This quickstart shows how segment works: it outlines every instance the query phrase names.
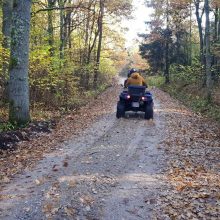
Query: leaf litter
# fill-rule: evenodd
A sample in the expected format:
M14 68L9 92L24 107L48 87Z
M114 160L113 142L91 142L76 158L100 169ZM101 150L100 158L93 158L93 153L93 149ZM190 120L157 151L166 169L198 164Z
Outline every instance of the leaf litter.
M4 184L9 183L11 178L18 173L21 173L23 170L32 168L36 163L44 157L44 154L51 152L57 149L59 149L59 145L64 142L69 140L71 137L80 135L84 129L88 128L97 118L102 116L111 112L112 107L116 101L119 92L120 86L115 84L114 84L95 99L91 100L87 105L78 110L78 111L64 117L59 121L54 129L49 133L42 134L41 136L33 138L29 140L24 140L17 143L16 150L12 151L1 151L0 158L0 183ZM69 163L64 162L63 166L67 167ZM58 168L53 168L53 171L57 171Z
M163 102L164 111L162 113L166 119L167 128L165 131L165 140L160 144L159 148L164 150L167 163L166 174L167 178L168 188L159 199L160 208L155 209L157 219L208 219L215 220L220 219L220 128L218 124L192 112L165 93L157 90L157 95Z
M166 175L167 189L163 191L157 199L149 200L146 199L146 203L155 204L154 215L151 219L194 219L208 219L215 220L220 219L220 148L220 134L219 125L195 114L165 93L156 89L154 92L163 107L160 113L166 120L166 130L164 130L164 140L158 148L164 150L164 156L167 161L167 167L163 168ZM105 94L98 97L98 99L79 110L77 114L67 116L61 120L53 131L38 138L20 143L17 150L13 152L9 152L0 159L1 181L5 184L9 183L11 177L25 169L33 167L36 162L42 158L44 154L52 151L58 148L59 144L67 140L74 135L78 135L96 119L104 114L108 114L115 102L119 90L118 86L113 86L107 90ZM60 196L59 188L55 185L45 194L49 201L43 205L43 211L49 219L62 209L63 213L72 218L77 215L78 210L69 205L62 207L56 206ZM80 202L84 206L86 211L89 211L94 202L93 196L80 194L76 202ZM73 188L77 187L79 181L73 180L68 180L68 187ZM36 179L35 181L36 185L41 185L44 180ZM68 167L68 163L64 159L62 167ZM96 189L92 187L91 194L97 194ZM94 183L98 184L99 179L94 179ZM90 162L90 158L85 158L85 162ZM60 168L56 165L53 169L53 171ZM110 181L106 178L106 185Z

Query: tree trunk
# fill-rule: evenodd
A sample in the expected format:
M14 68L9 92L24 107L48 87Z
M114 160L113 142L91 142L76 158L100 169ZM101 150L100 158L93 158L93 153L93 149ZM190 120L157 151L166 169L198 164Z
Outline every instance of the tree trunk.
M89 40L88 50L88 54L87 56L88 58L87 63L90 63L91 59L92 52L96 44L97 38L99 33L95 29L96 13L95 14L96 9L96 5L94 4L93 12L92 17L91 21L92 20L90 27Z
M206 26L205 30L206 36L206 49L205 53L206 61L206 78L207 96L208 100L211 100L212 86L213 83L212 82L211 65L210 42L210 13L209 0L205 0L205 6L206 22Z
M219 19L218 15L219 17L219 10L217 6L216 5L214 16L215 14L214 30L214 44L217 43L218 43L218 31ZM218 79L218 77L216 77L218 73L218 57L213 55L212 63L215 69L215 72L213 72L214 78Z
M68 43L68 48L71 49L72 48L72 44L71 33L72 32L71 29L71 25L72 23L71 18L72 12L70 12L72 11L68 12L67 20L67 24L68 30L67 29Z
M88 64L88 60L89 60L88 56L89 52L89 38L90 22L90 12L88 9L88 12L86 16L88 17L86 17L85 32L85 44L84 48L85 46L84 52L85 54L84 57L85 55L84 59L84 63Z
M204 57L204 41L203 37L202 22L202 17L203 15L200 16L199 12L200 8L199 10L200 4L200 0L196 0L195 3L196 12L196 16L198 27L199 32L200 46L200 56L201 64L203 65L205 64L204 60L205 62Z
M219 7L218 14L218 35L217 40L220 41L220 9Z
M63 60L64 58L64 39L65 41L64 37L65 39L64 34L64 10L62 9L60 9L60 46L59 50L60 54L60 59ZM59 5L60 8L64 8L65 3L64 2L63 0L60 0L58 1Z
M218 14L218 27L217 30L218 28L217 33L217 42L220 42L220 9L219 7ZM217 64L217 72L220 72L220 59L218 56L217 62L216 66Z
M176 63L178 64L182 64L181 49L181 32L179 31L177 31L175 35L176 37ZM169 38L166 39L169 40Z
M7 94L6 83L8 76L8 66L10 47L11 29L12 15L12 11L13 1L11 0L4 0L3 3L2 9L3 17L2 27L3 39L2 45L3 49L2 58L2 80L0 80L0 87L2 87L4 91L3 98L5 100L8 95Z
M166 33L167 31L166 36L166 44L165 59L165 74L164 72L165 78L165 82L167 85L170 81L169 70L170 65L169 56L169 1L167 0L166 5L167 3L166 7L167 7L166 11L167 10L166 14L167 24Z
M28 77L29 55L29 44L30 22L31 16L30 12L31 8L31 0L14 0L13 3L12 28L11 39L11 51L9 73L10 71L9 90L9 99L10 103L9 110L9 120L13 123L22 124L26 123L30 120L29 107L29 88Z
M189 44L190 44L189 47L189 54L188 65L190 65L191 67L192 63L192 0L190 0L190 32L189 39L190 37Z
M214 41L217 42L218 38L218 29L219 15L219 10L217 6L216 5L214 16L215 14L214 28Z
M50 47L50 54L52 58L54 54L54 35L53 20L53 10L48 10L47 14L48 12L48 43ZM49 9L54 7L56 2L56 0L48 0L48 7Z
M102 41L103 29L103 25L104 9L104 1L102 0L100 0L100 15L98 19L99 38L98 43L97 53L96 64L94 74L94 88L97 88L97 84L99 71L100 61L101 53Z
M90 11L89 9L86 16L85 32L85 39L84 58L84 62L88 67L89 61L90 63L90 58L88 57L89 55L89 39L90 23ZM84 85L86 89L89 89L89 83L90 73L88 69L86 69L85 78L85 85Z

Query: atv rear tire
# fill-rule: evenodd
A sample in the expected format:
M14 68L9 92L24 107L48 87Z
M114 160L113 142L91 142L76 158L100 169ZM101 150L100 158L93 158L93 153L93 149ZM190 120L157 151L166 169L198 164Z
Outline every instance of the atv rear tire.
M153 119L153 103L146 105L145 111L145 115L144 118L148 120L151 119Z
M125 108L124 104L119 101L117 105L117 109L116 116L118 118L125 117Z

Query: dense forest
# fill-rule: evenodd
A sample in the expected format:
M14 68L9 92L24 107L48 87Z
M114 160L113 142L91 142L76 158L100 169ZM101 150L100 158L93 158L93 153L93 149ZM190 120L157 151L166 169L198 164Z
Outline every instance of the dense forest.
M188 220L220 220L220 125L220 0L0 0L0 188L0 219L64 219L68 220L77 219ZM125 77L132 73L125 84Z
M134 9L131 0L34 0L1 0L0 4L1 8L0 19L1 30L0 39L1 50L0 65L0 122L6 122L9 118L10 124L2 125L1 130L7 130L7 126L25 123L36 117L40 118L47 112L64 112L76 108L105 89L110 84L113 77L122 67L126 71L132 66L145 71L147 75L156 76L157 81L165 90L179 98L189 101L191 106L215 116L215 118L220 118L219 108L220 102L219 80L220 68L220 0L163 0L145 1L147 7L153 8L153 12L150 16L150 20L146 21L147 32L140 35L142 42L140 46L140 55L145 59L145 63L140 58L137 53L129 54L129 50L125 46L126 29L122 24L123 19L129 19Z
M190 104L204 113L208 112L218 118L220 118L219 108L220 102L220 90L219 86L220 66L220 0L155 0L153 1L146 1L147 6L153 8L153 13L150 20L147 21L148 33L139 35L144 39L139 49L142 56L148 61L150 66L149 73L152 75L162 75L166 78L163 83L167 84L162 87L167 91L173 94L184 101L189 100Z
M123 34L124 30L120 25L120 21L131 14L132 6L132 2L125 0L116 1L104 0L36 0L32 1L26 0L1 0L1 6L0 22L2 31L0 37L1 51L0 68L0 96L1 120L5 120L8 116L7 111L9 104L9 118L12 123L20 123L24 124L30 120L30 114L40 113L42 109L63 111L74 108L97 93L103 91L124 61L126 54L124 50L124 41Z

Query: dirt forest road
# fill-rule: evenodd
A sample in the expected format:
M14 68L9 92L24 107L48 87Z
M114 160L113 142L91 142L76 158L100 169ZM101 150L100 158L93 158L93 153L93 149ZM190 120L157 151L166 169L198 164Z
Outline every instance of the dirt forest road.
M16 220L21 219L56 219L99 220L174 219L219 219L216 192L209 196L210 204L214 204L215 212L204 214L204 218L199 218L198 213L194 213L187 207L188 212L178 212L178 208L173 208L168 203L176 202L177 206L182 202L181 195L185 189L179 191L168 177L170 162L177 160L178 151L168 149L163 143L171 140L169 128L183 120L193 120L194 115L164 93L158 90L154 89L155 107L155 116L154 121L145 121L141 115L131 114L124 119L115 119L115 107L117 99L117 94L121 89L117 86L114 99L111 104L112 108L105 114L97 118L93 124L82 132L78 137L74 137L65 142L55 151L44 155L43 159L39 161L33 169L24 171L13 178L10 183L4 185L1 190L0 205L0 219ZM169 110L163 100L174 102ZM171 132L181 135L182 127ZM220 152L217 138L215 155ZM218 179L217 168L213 165L213 171ZM169 211L161 211L162 208ZM213 124L213 129L217 128Z

